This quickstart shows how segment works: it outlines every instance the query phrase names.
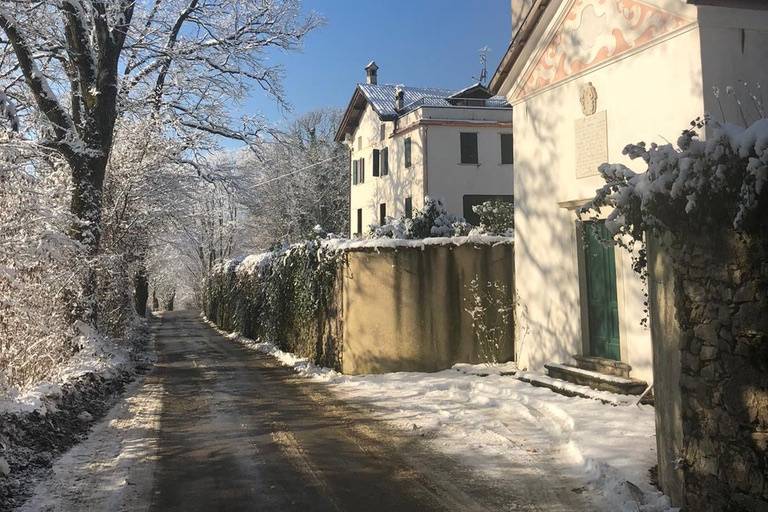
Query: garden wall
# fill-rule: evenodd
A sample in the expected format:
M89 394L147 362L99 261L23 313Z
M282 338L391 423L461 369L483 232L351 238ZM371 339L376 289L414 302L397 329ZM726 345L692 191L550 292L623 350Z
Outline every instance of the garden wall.
M352 250L347 252L343 278L343 372L352 374L403 371L434 371L447 368L458 362L482 363L481 351L467 308L473 308L476 295L486 296L487 283L502 284L504 289L495 288L497 304L502 294L503 302L510 307L514 301L514 249L512 244L494 245L438 245L419 248L375 249ZM502 362L514 359L513 334L513 312L511 307L504 322L493 312L489 327L499 329L497 358Z
M435 371L447 368L458 362L483 362L491 353L498 362L514 359L514 249L511 239L465 237L458 239L432 239L434 243L415 241L332 245L309 242L275 254L252 256L242 262L229 262L219 266L207 281L204 313L222 329L237 331L250 338L273 341L282 349L310 358L316 363L351 374L405 371Z

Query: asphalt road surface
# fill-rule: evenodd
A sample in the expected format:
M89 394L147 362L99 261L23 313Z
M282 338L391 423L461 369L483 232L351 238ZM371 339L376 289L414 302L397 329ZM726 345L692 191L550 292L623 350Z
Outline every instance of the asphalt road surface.
M513 480L491 481L460 465L456 460L431 450L418 435L395 429L369 415L359 404L350 404L335 398L324 385L301 378L267 355L259 354L227 339L203 323L195 312L164 313L153 325L158 360L155 369L129 393L125 401L95 429L90 438L65 456L55 467L50 481L42 484L24 510L64 510L180 512L293 511L484 511L488 510L559 511L595 510L567 479L553 474L550 481L541 478L541 467L527 479L523 470Z

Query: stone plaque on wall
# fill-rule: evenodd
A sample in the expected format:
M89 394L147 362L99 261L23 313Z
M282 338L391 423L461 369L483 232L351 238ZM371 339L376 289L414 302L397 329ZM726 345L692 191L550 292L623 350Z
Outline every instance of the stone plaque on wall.
M599 175L598 167L608 161L607 122L607 116L606 111L601 111L575 121L576 178L581 178Z

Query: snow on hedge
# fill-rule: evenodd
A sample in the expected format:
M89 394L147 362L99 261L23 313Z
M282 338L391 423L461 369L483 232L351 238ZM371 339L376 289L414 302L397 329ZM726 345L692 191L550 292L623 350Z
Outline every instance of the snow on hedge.
M287 255L290 251L305 248L313 248L318 251L325 251L328 255L347 251L393 249L407 248L423 250L428 247L443 246L483 245L492 246L508 244L514 245L514 236L506 236L482 234L470 234L464 236L442 237L434 237L419 239L378 238L353 239L343 238L332 238L316 241L308 241L290 245L271 252L258 253L239 258L228 259L215 264L212 269L212 273L233 272L244 274L260 274L276 259Z
M418 239L379 238L361 239L336 239L323 241L323 247L331 250L340 251L368 249L425 248L431 246L491 245L508 244L514 244L514 237L482 234L470 234L465 236L437 237Z

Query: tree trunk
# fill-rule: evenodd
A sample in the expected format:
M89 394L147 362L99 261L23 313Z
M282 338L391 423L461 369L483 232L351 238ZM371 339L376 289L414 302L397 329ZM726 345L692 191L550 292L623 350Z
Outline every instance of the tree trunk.
M142 265L139 271L137 271L134 277L134 306L136 311L141 317L145 317L146 315L147 304L149 296L149 286L145 268Z
M68 155L67 159L72 171L73 184L74 188L70 208L76 218L71 229L71 237L82 245L86 259L86 264L81 283L82 289L81 298L74 306L72 310L73 321L81 321L95 327L97 323L97 274L99 245L101 236L101 218L103 185L107 161L107 157L87 158L76 155Z
M174 311L175 293L174 291L171 295L166 298L165 305L165 310L168 311Z
M156 290L153 290L152 297L152 310L155 311L159 310L159 301L156 294Z

